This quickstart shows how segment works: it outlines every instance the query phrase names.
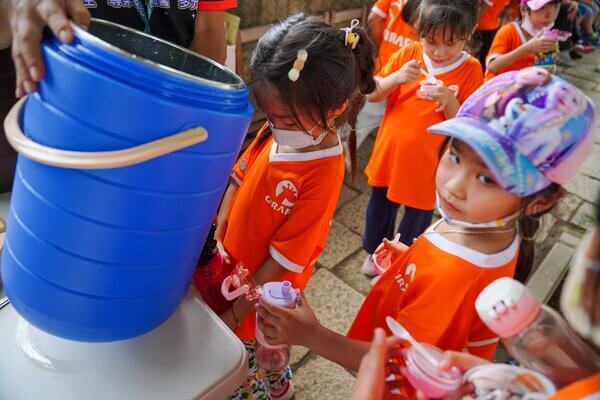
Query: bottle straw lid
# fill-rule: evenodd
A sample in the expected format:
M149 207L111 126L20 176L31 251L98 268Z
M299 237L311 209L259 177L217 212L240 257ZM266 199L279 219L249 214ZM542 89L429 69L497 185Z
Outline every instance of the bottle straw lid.
M490 330L497 334L501 338L506 338L514 336L525 328L539 315L540 309L540 304L530 291L521 283L513 279L504 277L496 280L487 286L479 295L476 300L475 305L476 310L480 318Z

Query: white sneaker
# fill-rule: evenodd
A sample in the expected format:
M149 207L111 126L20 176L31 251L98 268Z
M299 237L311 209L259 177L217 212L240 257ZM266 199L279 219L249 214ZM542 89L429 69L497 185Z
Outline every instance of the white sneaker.
M372 255L369 254L364 261L361 267L361 270L365 275L370 276L374 276L378 275L377 269L373 261Z
M560 51L559 53L560 65L562 66L569 67L573 67L576 65L571 56L568 50L564 50L566 51Z

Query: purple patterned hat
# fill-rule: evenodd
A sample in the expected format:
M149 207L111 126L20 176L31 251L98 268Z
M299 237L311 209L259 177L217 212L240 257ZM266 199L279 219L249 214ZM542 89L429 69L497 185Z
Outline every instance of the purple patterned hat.
M465 142L478 153L504 189L519 196L526 196L540 191L552 183L565 184L573 177L577 169L591 152L595 123L595 110L593 102L573 85L542 68L531 67L521 70L504 73L487 82L471 95L460 108L456 117L429 127L429 132L448 135Z

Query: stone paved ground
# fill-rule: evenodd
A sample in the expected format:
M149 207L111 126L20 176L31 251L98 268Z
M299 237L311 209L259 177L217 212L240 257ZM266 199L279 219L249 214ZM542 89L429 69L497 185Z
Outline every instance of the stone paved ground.
M345 181L325 252L318 261L315 273L306 291L307 299L324 325L341 333L345 333L364 297L370 288L368 279L360 272L360 266L366 255L361 248L361 235L364 223L364 210L369 195L365 176L361 174L353 181ZM536 265L540 265L539 269L531 279L530 286L542 300L548 300L565 272L574 247L585 229L593 224L593 205L600 190L600 130L597 126L592 156L581 169L574 181L567 186L568 195L555 210L544 218L536 239ZM296 400L324 399L332 400L348 398L353 380L351 373L303 348L294 348L292 365L295 372ZM596 105L600 105L600 73L594 71L594 67L600 64L600 50L577 62L577 67L562 70L561 75L582 89L592 98ZM359 171L365 167L373 145L373 138L369 137L359 152Z

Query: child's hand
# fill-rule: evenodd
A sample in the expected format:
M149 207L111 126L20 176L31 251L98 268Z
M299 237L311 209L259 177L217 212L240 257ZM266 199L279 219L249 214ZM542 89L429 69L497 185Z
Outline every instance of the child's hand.
M307 344L312 332L320 325L313 311L306 301L303 295L299 295L301 300L299 305L294 309L290 309L274 305L265 300L261 297L256 305L258 327L260 328L269 344L276 345L282 344L301 345L308 347Z
M405 244L404 243L399 241L400 237L400 236L399 232L392 241L386 238L383 239L383 243L385 247L391 248L397 252L400 253L406 252L405 251L410 247Z
M450 351L446 351L444 354L444 359L440 364L440 368L444 370L449 370L454 367L459 369L463 374L470 369L480 365L489 364L489 361L473 355L464 352ZM459 400L470 394L474 393L474 389L471 383L464 383L456 391L444 397L445 400Z
M384 398L384 392L386 385L385 378L391 374L400 374L399 368L391 369L390 360L400 357L401 348L397 347L402 339L392 336L386 338L386 332L381 328L376 328L373 341L368 353L362 358L353 388L350 400L376 399L380 399ZM396 387L395 383L387 383L388 390Z
M527 51L533 53L544 53L549 52L554 50L557 42L553 40L544 39L540 36L544 33L540 32L537 36L531 39L527 42L524 45Z
M430 92L428 96L430 100L434 101L440 106L434 111L439 112L443 111L450 106L457 109L460 105L454 94L454 92L445 86L440 86L435 88Z
M421 69L418 61L413 59L405 63L397 73L397 82L400 86L400 84L405 84L414 82L421 74Z

